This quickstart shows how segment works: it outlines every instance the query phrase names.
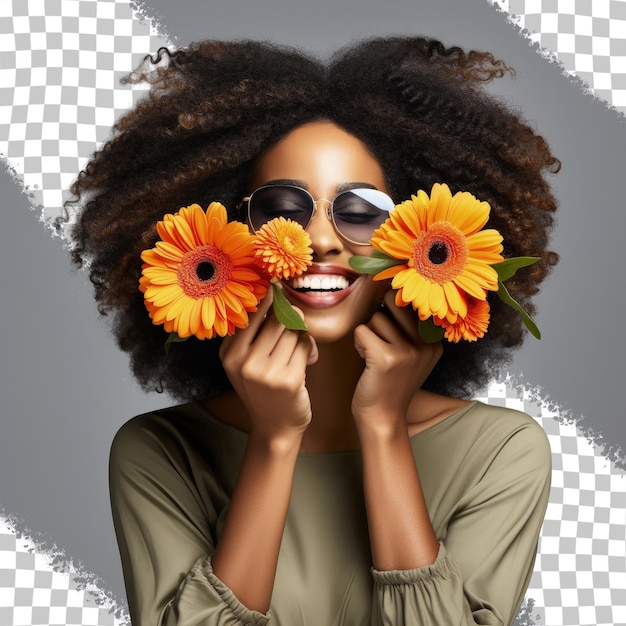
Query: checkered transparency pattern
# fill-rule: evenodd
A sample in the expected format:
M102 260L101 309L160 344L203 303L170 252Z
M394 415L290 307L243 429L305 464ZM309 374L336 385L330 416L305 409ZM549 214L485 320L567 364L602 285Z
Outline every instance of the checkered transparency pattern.
M482 401L523 411L534 417L547 434L551 446L553 466L551 495L543 526L533 575L526 596L535 603L530 615L534 618L533 624L549 626L626 626L626 474L603 456L602 451L580 434L575 424L559 419L558 409L551 408L530 391L517 388L509 382L490 384L485 395L476 398Z
M51 556L36 548L32 541L17 537L12 526L0 517L0 626L29 626L39 624L54 626L62 626L74 624L86 626L119 626L127 621L126 615L118 611L121 617L116 617L114 611L116 607L111 603L103 603L100 592L91 585L79 590L76 580L80 577L73 573L67 573L53 570Z
M146 55L167 44L151 24L134 13L127 0L1 0L0 8L0 152L30 195L31 204L40 208L42 219L48 223L60 215L71 183L92 153L109 136L113 123L146 89L119 85L120 78L135 69Z
M525 31L530 41L539 45L543 55L562 64L565 73L578 78L588 85L588 90L622 113L626 114L626 0L487 0L493 5L509 13L511 21Z
M41 208L43 219L48 222L61 215L69 184L99 144L106 139L116 118L143 92L139 87L119 86L119 78L137 66L146 54L168 44L150 23L131 11L128 0L0 0L0 152L29 192L32 204ZM553 451L553 487L535 568L528 595L527 623L557 626L586 626L602 624L626 626L626 478L570 424L558 420L555 412L509 384L493 384L487 390L481 400L520 409L534 416L548 433ZM623 112L626 106L625 0L592 0L543 0L489 0L492 4L511 13L512 19L568 69L588 82L595 92ZM115 608L98 588L77 589L77 581L85 574L61 573L42 547L18 537L12 525L0 517L0 626L27 624L115 624L128 618L120 606L117 618L108 609Z

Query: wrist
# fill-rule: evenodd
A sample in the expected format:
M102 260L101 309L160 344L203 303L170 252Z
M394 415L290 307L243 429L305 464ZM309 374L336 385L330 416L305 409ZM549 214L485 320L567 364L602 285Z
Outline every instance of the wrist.
M305 428L265 428L253 426L249 432L248 437L248 447L253 448L258 451L273 456L287 456L294 453L297 454L300 448Z
M383 442L394 443L408 438L408 429L405 414L400 412L384 414L380 413L375 416L355 416L355 422L359 438L362 444L370 442Z

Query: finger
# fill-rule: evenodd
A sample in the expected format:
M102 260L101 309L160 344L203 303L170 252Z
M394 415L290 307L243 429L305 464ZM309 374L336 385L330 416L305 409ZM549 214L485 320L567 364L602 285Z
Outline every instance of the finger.
M317 350L317 346L311 337L306 332L295 330L287 329L281 324L283 331L272 351L271 355L278 362L283 362L288 365L295 350L302 344L306 351L309 356L314 347L315 351L313 357L315 362L318 356ZM302 310L295 306L293 306L294 311L304 320L304 314Z
M376 312L365 326L373 331L377 337L390 344L401 344L411 340L397 324L395 320L380 312Z
M388 342L384 340L373 330L367 324L360 324L355 328L354 335L354 345L357 352L363 359L366 359L369 351L379 352Z
M395 293L391 290L384 294L383 301L386 309L391 317L403 331L403 333L415 343L421 343L422 341L419 335L418 325L419 319L415 310L410 306L399 307L395 302Z
M267 317L273 302L273 294L272 289L268 289L266 296L261 300L256 311L250 314L248 326L244 329L238 330L236 334L243 336L250 342L252 342Z
M306 333L301 332L299 335L296 347L292 354L288 365L290 369L298 370L316 362L318 358L318 352L317 345L313 338Z
M365 352L365 343L362 336L364 331L363 329L369 330L364 324L360 324L355 328L354 335L354 345L357 352L362 359L365 359L366 355Z
M287 329L283 326L280 334L276 339L273 346L271 347L271 351L267 353L267 358L271 360L273 364L280 366L288 366L293 354L297 347L300 340L300 332ZM270 340L267 340L266 346L270 348ZM265 341L265 337L260 341Z
M219 351L219 357L223 360L228 352L233 352L238 345L241 350L247 350L254 340L270 309L273 299L272 289L269 289L266 295L260 302L256 311L249 315L249 322L247 327L243 329L238 329L234 335L228 336L223 339Z
M319 353L316 341L313 337L307 334L308 340L309 340L310 348L307 360L307 365L311 365L317 362L319 357Z

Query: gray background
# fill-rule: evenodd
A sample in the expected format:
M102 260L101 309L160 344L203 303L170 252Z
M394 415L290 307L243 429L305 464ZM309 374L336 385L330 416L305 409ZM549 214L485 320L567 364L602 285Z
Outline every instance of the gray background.
M156 17L178 46L202 37L272 39L324 54L355 38L394 33L421 33L438 37L446 43L490 50L518 69L516 80L502 79L492 90L515 102L526 118L536 123L564 164L554 182L561 206L554 246L563 259L537 299L541 311L536 320L545 337L539 343L530 337L509 371L567 410L583 429L595 428L598 441L626 448L626 432L621 405L622 365L626 336L621 325L625 301L621 237L626 233L621 187L626 159L626 120L562 76L560 68L543 60L486 0L424 0L420 1L326 0L235 0L219 2L149 0L143 9ZM20 516L34 533L41 533L102 578L102 585L123 598L123 585L108 506L106 470L109 443L118 427L133 415L168 403L167 397L142 394L130 377L125 357L118 352L96 312L84 274L72 272L62 243L47 233L8 173L0 173L2 224L0 231L0 338L3 354L0 376L3 410L0 443L0 503L6 512Z

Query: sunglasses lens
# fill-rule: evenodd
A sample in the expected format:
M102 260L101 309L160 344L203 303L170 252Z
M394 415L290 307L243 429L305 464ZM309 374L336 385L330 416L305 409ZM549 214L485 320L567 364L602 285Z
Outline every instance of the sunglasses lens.
M387 218L390 212L395 206L392 199L386 194L375 189L361 188L344 192L338 195L334 202L333 218L337 229L344 237L356 243L368 244L373 233Z
M252 228L256 231L267 222L279 216L297 222L305 228L310 221L313 210L313 203L311 198L304 190L292 187L280 186L259 187L251 196L249 203L249 217Z

